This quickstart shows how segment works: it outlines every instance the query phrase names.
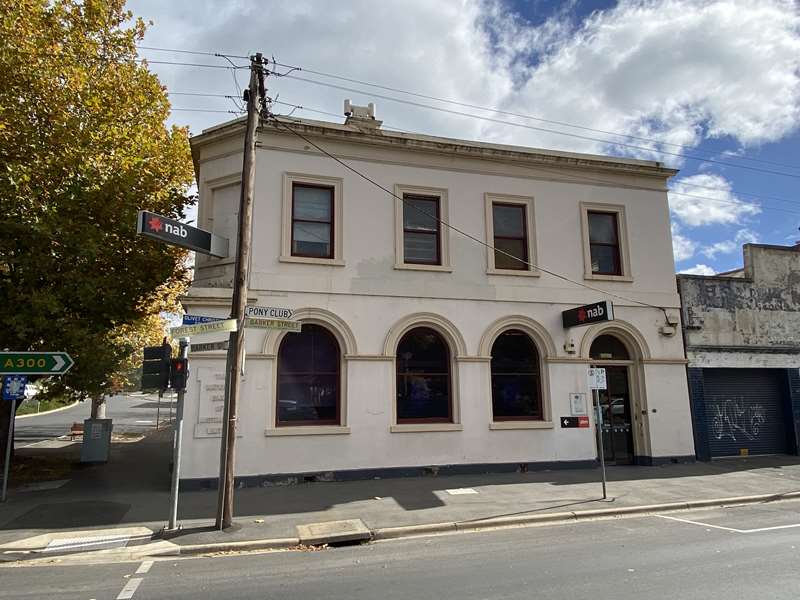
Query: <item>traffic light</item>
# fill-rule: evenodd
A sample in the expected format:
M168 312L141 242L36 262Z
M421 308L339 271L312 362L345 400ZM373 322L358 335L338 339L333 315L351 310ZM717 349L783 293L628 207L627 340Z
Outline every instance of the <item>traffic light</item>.
M170 379L170 383L173 390L178 391L185 391L188 377L188 358L174 358L171 360Z
M164 344L157 346L144 348L144 356L141 386L141 390L165 390L169 387L170 365L170 361L172 353L172 347L168 344Z

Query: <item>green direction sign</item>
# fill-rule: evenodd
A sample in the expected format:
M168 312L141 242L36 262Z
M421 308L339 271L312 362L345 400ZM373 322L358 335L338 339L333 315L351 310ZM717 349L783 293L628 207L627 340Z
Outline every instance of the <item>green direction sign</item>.
M73 365L75 361L65 352L0 352L0 374L50 375L64 375Z

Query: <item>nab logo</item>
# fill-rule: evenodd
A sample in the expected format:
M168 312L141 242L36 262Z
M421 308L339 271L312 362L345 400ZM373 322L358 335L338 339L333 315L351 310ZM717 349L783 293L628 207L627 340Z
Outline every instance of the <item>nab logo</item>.
M599 305L593 308L581 309L578 314L578 321L583 322L590 318L596 318L603 317L605 312L602 305Z
M181 225L177 226L169 223L163 223L165 232L179 237L184 238L188 237L188 231Z

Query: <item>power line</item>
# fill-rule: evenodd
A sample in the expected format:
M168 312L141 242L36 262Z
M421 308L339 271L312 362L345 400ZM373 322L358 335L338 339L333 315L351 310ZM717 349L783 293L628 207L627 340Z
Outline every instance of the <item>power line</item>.
M449 114L481 120L494 123L582 139L612 146L619 146L647 152L661 154L713 164L716 164L763 173L800 179L800 175L745 165L741 165L713 159L704 158L686 154L654 149L621 142L615 142L598 138L539 127L521 123L517 123L480 115L476 115L384 95L348 87L287 74L280 74L272 72L272 74L295 80L331 88L383 99L420 108L428 109Z
M272 121L300 138L324 154L355 174L404 204L434 220L444 226L485 247L490 250L504 255L531 268L541 271L564 281L623 300L644 306L657 309L666 312L663 307L658 306L617 294L573 279L542 267L497 248L470 234L434 215L410 203L403 197L399 196L390 190L332 154L305 136L278 119L271 115Z
M193 112L216 113L221 113L240 114L245 111L235 110L209 109L191 108L171 108L170 111Z
M136 62L147 64L157 64L168 65L187 66L201 68L228 69L249 69L249 66L235 65L221 65L201 63L191 63L175 61L164 61L145 59L135 59Z
M174 49L141 45L137 45L137 49L174 53L211 56L237 58L246 60L250 58L249 56L207 51L196 51L181 49Z
M333 79L349 82L403 94L411 96L483 111L573 128L591 132L622 137L659 144L665 146L683 149L687 149L691 146L663 141L653 138L598 129L562 121L554 120L491 107L487 107L429 95L365 81L325 72L312 70L273 61L274 65ZM800 169L800 166L748 157L731 157L753 162L795 169ZM608 141L610 145L618 142Z

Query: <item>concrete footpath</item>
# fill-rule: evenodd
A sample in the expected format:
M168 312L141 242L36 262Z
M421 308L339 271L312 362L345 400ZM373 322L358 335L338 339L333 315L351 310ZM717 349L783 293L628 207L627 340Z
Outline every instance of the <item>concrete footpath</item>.
M420 477L343 482L328 482L240 489L236 491L235 527L222 533L213 529L217 491L193 491L180 494L179 519L183 530L167 539L178 547L167 553L195 553L242 549L290 547L300 543L297 526L343 520L360 519L375 539L421 534L618 515L740 502L760 502L800 496L800 457L774 456L730 459L710 463L676 464L654 467L609 467L608 501L601 500L600 469L570 469L507 474ZM12 487L8 502L0 507L0 546L35 537L57 548L65 545L71 549L93 529L112 540L114 529L159 531L165 524L169 509L169 464L171 432L162 430L137 443L115 444L109 464L81 468L76 464L79 446L57 450L74 468L57 483L39 483L22 488ZM24 449L26 458L52 458L51 451Z

